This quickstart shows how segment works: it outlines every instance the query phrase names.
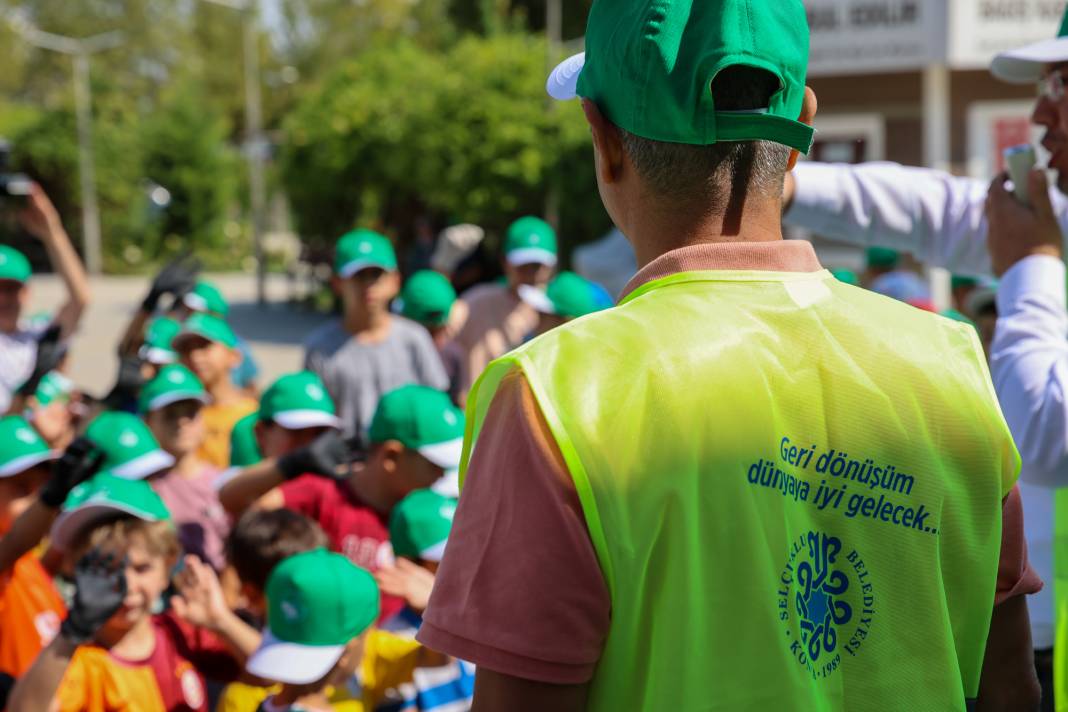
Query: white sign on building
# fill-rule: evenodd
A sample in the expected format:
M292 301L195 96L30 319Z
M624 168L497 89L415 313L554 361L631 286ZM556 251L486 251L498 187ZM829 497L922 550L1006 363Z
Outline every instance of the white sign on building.
M975 69L988 67L992 58L1000 52L1056 36L1066 4L1065 0L952 0L948 60L952 68Z

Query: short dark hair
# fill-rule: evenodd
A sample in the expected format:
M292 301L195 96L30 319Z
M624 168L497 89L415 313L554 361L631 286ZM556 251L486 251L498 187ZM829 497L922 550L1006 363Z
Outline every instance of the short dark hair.
M781 195L790 149L782 144L765 141L721 142L705 146L655 141L637 136L621 129L622 143L638 173L656 195L674 204L711 213L724 212L732 195L740 189L772 197ZM770 72L752 67L737 65L725 69L713 79L711 86L716 110L741 111L768 108L772 96L780 90L780 81Z
M228 561L234 568L242 582L256 587L261 591L265 590L267 580L277 564L290 556L328 546L327 536L315 521L288 509L271 510L251 510L242 515L231 531L226 543L226 553Z

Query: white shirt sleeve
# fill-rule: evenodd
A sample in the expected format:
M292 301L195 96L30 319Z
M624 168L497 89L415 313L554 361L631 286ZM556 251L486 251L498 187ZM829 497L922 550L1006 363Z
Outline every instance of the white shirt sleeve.
M1068 467L1068 325L1066 307L1065 263L1055 258L1046 256L1032 256L1022 260L1006 272L1001 281L997 298L999 316L990 355L992 376L1003 412L1024 462L1021 478L1028 483L1050 486L1064 485Z
M794 170L796 188L793 204L783 218L786 223L832 238L863 246L883 246L910 253L930 265L944 267L960 274L987 275L991 269L985 242L987 231L985 204L989 183L980 180L954 176L944 172L883 162L852 165L802 162ZM1051 189L1051 199L1063 231L1068 234L1068 199L1056 189Z

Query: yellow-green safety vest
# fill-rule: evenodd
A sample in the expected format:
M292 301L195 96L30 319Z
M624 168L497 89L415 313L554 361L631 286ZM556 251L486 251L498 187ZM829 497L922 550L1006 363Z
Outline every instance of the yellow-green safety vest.
M976 696L994 602L1001 536L1001 503L1019 474L1019 458L996 399L975 329L839 282L825 272L698 271L673 275L640 287L613 309L579 319L530 342L489 365L471 393L463 470L503 375L518 367L527 380L572 476L611 600L611 625L591 687L588 710L961 710Z

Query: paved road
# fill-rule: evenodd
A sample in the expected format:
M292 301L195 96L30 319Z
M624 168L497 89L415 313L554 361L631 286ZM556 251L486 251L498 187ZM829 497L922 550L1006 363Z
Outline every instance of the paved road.
M230 321L236 332L249 342L261 370L261 387L283 373L300 368L302 356L301 345L306 335L329 317L289 306L286 302L289 294L287 282L281 277L268 282L269 305L261 308L255 302L253 277L241 274L207 275L219 287L231 305ZM117 364L115 349L130 317L142 300L149 284L146 278L101 277L92 279L93 302L83 320L72 347L71 375L77 384L88 392L102 394L113 385ZM52 275L39 275L32 279L28 314L55 310L63 299L62 283Z

